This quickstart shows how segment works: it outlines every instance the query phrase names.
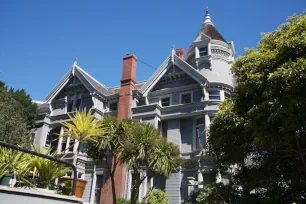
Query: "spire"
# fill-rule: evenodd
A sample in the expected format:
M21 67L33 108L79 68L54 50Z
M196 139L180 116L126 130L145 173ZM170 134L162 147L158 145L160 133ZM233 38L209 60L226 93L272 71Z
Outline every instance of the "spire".
M72 74L74 77L75 73L75 67L77 64L77 58L75 58L74 61L72 68Z
M208 11L208 7L206 7L206 14L204 18L204 24L212 24L213 26L213 23L212 23L210 15Z

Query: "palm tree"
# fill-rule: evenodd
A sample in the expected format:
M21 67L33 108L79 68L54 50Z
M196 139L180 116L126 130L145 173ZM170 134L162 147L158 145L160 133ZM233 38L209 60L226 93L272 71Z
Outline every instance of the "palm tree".
M109 172L110 172L110 176L112 189L113 203L116 204L116 191L114 178L115 176L116 168L119 162L118 157L123 148L123 139L125 136L125 131L129 124L129 120L125 120L119 121L114 117L104 117L101 122L104 132L102 136L96 138L88 143L88 155L95 160L105 162Z
M127 134L124 141L124 145L121 153L119 158L120 162L128 166L128 168L132 170L132 185L131 200L131 204L136 204L138 197L139 192L139 188L142 182L146 177L146 175L142 174L142 167L146 167L149 171L154 173L160 175L168 177L180 164L180 152L177 146L172 143L166 141L161 134L160 131L150 124L136 122L132 122L130 126L127 130Z
M91 110L87 111L86 112L86 108L82 109L84 110L78 111L78 109L72 117L69 113L68 115L71 121L72 122L62 122L61 124L63 125L64 129L63 137L71 137L71 138L76 140L76 145L78 145L77 150L74 156L73 163L76 167L78 155L81 144L82 144L91 140L93 140L93 138L97 137L103 134L104 130L102 126L102 124L100 120L93 117Z

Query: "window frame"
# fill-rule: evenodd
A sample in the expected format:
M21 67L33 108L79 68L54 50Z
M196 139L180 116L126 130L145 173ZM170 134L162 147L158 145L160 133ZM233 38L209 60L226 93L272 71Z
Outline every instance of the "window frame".
M217 101L221 101L221 90L219 89L208 89L207 93L208 91L208 99L211 100ZM212 96L219 96L219 99L213 99L209 98L211 97L211 94L209 93L214 91L218 91L219 93L219 95L213 94Z
M208 56L208 45L206 46L200 47L198 48L199 52L199 56L202 57ZM201 49L203 49L206 48L206 50L205 51L201 51ZM206 51L206 55L201 55L201 53L205 53Z
M195 147L196 147L195 149L197 150L205 148L206 146L207 141L206 140L206 135L205 131L203 132L204 140L201 148L201 145L200 147L201 135L202 133L199 133L200 126L203 130L205 130L205 124L206 120L205 122L205 117L200 117L195 119L195 130L194 128L195 134ZM198 120L202 120L201 119L203 120L203 124L198 124Z
M164 95L159 97L159 106L162 107L167 107L172 106L172 94L167 94L169 95ZM170 102L169 100L169 106L162 106L162 99L164 99L165 98L169 98Z
M181 92L179 96L179 104L185 105L183 104L189 104L193 103L193 91L184 91L186 92ZM186 95L184 94L190 94L191 95L190 102L191 103L182 103L182 95Z
M82 106L83 100L82 93L78 94L77 92L76 94L68 96L67 99L68 97L67 109L67 113L71 113L76 111L77 100L80 99L80 103L79 110ZM69 109L69 104L70 106L72 99L73 101L72 106L70 111Z

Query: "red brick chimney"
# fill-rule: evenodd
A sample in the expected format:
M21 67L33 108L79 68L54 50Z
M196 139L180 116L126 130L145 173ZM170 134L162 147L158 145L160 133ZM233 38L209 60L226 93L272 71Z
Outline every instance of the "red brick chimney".
M119 120L127 118L131 118L131 110L133 102L132 92L135 88L136 78L136 68L137 58L134 54L129 54L124 57L123 58L123 65L121 83L119 100L118 109L118 114L117 116Z
M131 110L133 102L133 97L132 92L135 88L136 78L136 68L137 58L134 54L129 54L123 57L123 65L121 83L119 99L118 108L117 118L120 120L128 118L131 118L132 114ZM123 165L118 164L116 168L115 174L114 178L116 187L116 194L117 198L119 197L124 198L125 186L126 178L126 174L127 168ZM110 177L104 185L101 191L101 195L100 204L113 204L112 193L111 182Z
M185 60L185 53L184 48L178 48L180 49L176 49L176 55L182 59L183 60Z

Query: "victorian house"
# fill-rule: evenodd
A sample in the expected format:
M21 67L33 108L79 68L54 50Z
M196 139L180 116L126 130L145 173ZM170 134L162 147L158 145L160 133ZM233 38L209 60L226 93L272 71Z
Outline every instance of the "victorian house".
M150 123L160 130L168 140L178 145L180 149L182 158L195 161L196 165L183 165L178 172L173 173L169 179L163 179L153 180L149 174L140 187L139 200L143 198L149 186L154 184L157 188L165 190L171 204L181 203L194 189L199 188L217 178L211 176L213 165L210 158L205 154L207 137L204 130L208 129L211 121L218 111L218 104L226 98L230 96L233 90L234 82L231 72L231 66L234 59L235 50L233 42L227 42L212 23L210 15L207 10L203 25L186 53L183 49L172 50L154 74L146 81L136 81L136 72L137 56L130 54L123 57L123 67L121 85L111 88L101 83L83 69L75 62L71 68L51 91L46 98L45 102L38 103L40 109L40 113L35 134L35 145L39 147L53 147L58 154L66 153L64 159L72 162L76 151L78 143L72 139L59 137L63 132L60 122L69 120L66 113L72 113L77 109L85 107L92 110L95 117L102 118L108 115L116 116L120 119L125 118L131 118L135 120ZM80 153L77 159L78 176L88 181L83 197L86 203L111 203L110 184L108 173L103 164L96 164L86 155L86 144L80 148ZM120 197L130 199L131 175L129 169L121 166L116 175L117 190Z

